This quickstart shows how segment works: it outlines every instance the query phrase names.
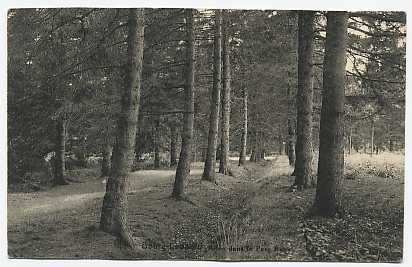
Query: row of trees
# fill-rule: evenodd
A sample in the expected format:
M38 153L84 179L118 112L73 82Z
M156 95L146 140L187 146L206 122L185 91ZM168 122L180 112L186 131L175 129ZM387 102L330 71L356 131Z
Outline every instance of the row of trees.
M88 153L102 153L102 173L109 176L101 214L101 229L118 235L133 245L127 222L127 188L128 176L133 164L145 152L153 151L155 155L154 166L159 167L162 144L168 144L171 165L177 164L172 196L177 199L184 199L185 182L189 176L191 160L197 160L198 151L202 151L205 163L202 179L215 182L215 157L219 156L219 173L227 173L230 148L239 151L239 165L244 164L248 153L252 161L264 159L265 153L286 150L296 176L295 187L303 189L315 183L312 164L315 152L319 146L319 158L314 212L326 216L333 216L336 212L336 185L342 175L345 138L349 149L360 147L359 136L365 134L364 125L373 120L373 141L380 132L380 142L400 143L403 135L403 108L405 71L404 14L393 12L370 13L322 12L267 11L167 9L118 9L114 10L92 9L29 9L9 11L9 95L9 179L36 167L30 165L33 158L41 158L51 151L55 151L54 178L55 184L65 184L65 156L68 137L84 140L77 154L83 157Z
M317 178L316 195L312 212L324 216L334 216L337 211L336 193L338 181L343 177L344 155L344 114L346 67L346 56L348 21L348 12L327 12L327 19L325 49L323 64L323 88L319 140L319 158ZM229 148L230 92L230 85L229 40L227 33L227 22L222 22L222 12L217 10L214 17L214 39L213 86L211 95L207 152L202 179L214 182L216 151L218 138L219 112L220 105L222 109L221 149L219 172L226 174L227 168L227 159ZM303 11L299 13L298 46L298 67L297 120L296 162L295 171L296 179L295 183L299 189L307 187L312 174L312 133L313 57L313 31L314 11ZM184 182L188 177L190 170L190 154L193 131L193 104L194 46L193 11L187 11L186 25L187 29L187 45L185 97L186 105L181 155L177 169L172 196L180 199L184 193ZM246 118L242 129L246 132L247 122ZM131 163L132 159L123 158ZM124 218L122 224L127 225ZM115 209L122 210L122 206ZM119 181L119 177L113 177Z

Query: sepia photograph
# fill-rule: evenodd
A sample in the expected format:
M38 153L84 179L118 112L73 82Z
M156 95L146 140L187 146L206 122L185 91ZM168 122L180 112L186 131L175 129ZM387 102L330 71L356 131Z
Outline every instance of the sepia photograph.
M7 254L9 259L65 260L84 259L116 260L223 261L401 263L404 259L404 181L405 175L406 11L362 10L257 9L172 7L164 8L138 7L62 7L13 8L7 9L7 102L7 181Z

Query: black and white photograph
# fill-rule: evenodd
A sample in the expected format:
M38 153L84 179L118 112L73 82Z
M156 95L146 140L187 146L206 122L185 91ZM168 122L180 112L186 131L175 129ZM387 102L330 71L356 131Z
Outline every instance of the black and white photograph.
M101 7L94 7L70 7L61 2L59 7L11 7L7 9L5 38L7 57L2 65L5 73L7 116L2 128L7 129L7 163L3 168L7 197L5 253L9 260L31 259L44 260L119 260L204 261L235 262L249 261L290 262L400 263L404 261L404 212L407 13L403 10L357 10L355 6L346 10L320 9L265 9L221 8L174 6L154 8L149 6Z

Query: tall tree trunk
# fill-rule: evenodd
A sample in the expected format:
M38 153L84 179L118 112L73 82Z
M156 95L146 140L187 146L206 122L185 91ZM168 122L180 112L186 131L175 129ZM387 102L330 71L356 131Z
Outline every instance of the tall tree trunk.
M230 48L228 28L229 26L228 15L229 15L227 10L223 10L223 15L222 37L223 43L223 77L222 100L222 119L221 142L221 154L220 159L219 172L223 174L228 174L228 159L230 140L229 142L230 134L230 127L231 97L231 76L230 69L231 71L230 58Z
M187 50L186 58L187 62L186 69L185 100L185 109L182 136L182 143L179 160L178 162L173 189L172 196L176 198L181 198L184 193L184 183L187 179L190 173L190 168L193 137L194 119L194 93L193 89L194 85L194 67L195 51L194 44L195 40L194 25L194 9L186 9L187 35Z
M262 142L262 135L260 130L259 130L255 132L255 146L254 144L255 150L254 157L254 161L257 162L261 161Z
M107 138L105 142L102 146L102 153L101 172L101 177L105 177L109 176L110 172L110 168L111 158L112 148L110 143L108 139Z
M287 90L288 107L287 116L287 130L288 136L287 134L286 154L288 155L289 165L293 167L294 167L295 163L295 120L293 110L294 112L295 102L295 97L292 91L291 86L288 85Z
M281 133L281 129L279 127L278 134L278 143L279 147L278 148L278 154L281 155L283 154L284 148L283 138Z
M178 136L178 132L177 128L175 124L172 124L170 127L170 166L176 166L177 164L177 148Z
M261 160L265 160L265 149L262 149L261 152Z
M288 132L287 148L287 152L289 163L290 166L294 167L295 163L295 153L294 138L295 134L294 127L294 122L293 118L288 118L287 122Z
M352 154L352 125L350 125L349 128L349 148L348 153L349 155Z
M392 129L392 124L390 121L387 125L388 142L388 148L390 152L393 152L394 147L393 146Z
M54 169L54 182L53 180L54 185L65 185L69 183L65 180L65 152L66 130L66 120L63 118L61 118L56 121L56 128L57 132L55 148Z
M136 132L135 151L135 155L134 162L136 163L141 161L142 156L144 152L144 148L143 145L146 141L145 142L146 136L144 130L143 132L141 126L143 122L144 117L142 113L139 112L138 119L138 126Z
M209 124L208 144L207 148L206 159L203 172L202 179L208 181L215 182L215 173L216 153L218 132L219 118L220 93L221 91L221 57L222 59L221 50L221 29L222 19L221 10L216 10L215 13L214 51L213 78L213 85L211 102Z
M265 145L264 138L264 133L263 131L259 131L259 146L258 155L257 153L258 158L257 160L259 161L264 160L264 149Z
M320 125L318 175L316 194L314 205L314 212L319 215L327 217L336 215L337 209L337 185L343 177L344 155L344 99L346 56L347 32L347 26L348 16L347 12L327 12L327 27L324 62L323 79L323 90L321 116Z
M160 167L160 118L157 118L155 122L154 133L153 132L154 143L153 141L154 149L154 169L159 169Z
M241 141L241 148L239 158L239 166L244 165L246 160L247 147L247 143L248 123L248 96L247 91L245 88L243 91L243 123Z
M370 156L373 156L374 150L374 121L372 117L371 122L371 143Z
M250 137L250 144L251 154L249 160L250 161L252 162L255 161L256 148L255 145L256 141L255 143L255 136L254 132L251 131L249 135Z
M298 87L296 96L297 118L296 154L295 171L295 184L298 190L301 190L308 187L308 183L312 178L312 161L313 157L312 152L312 119L313 97L313 37L314 33L313 29L314 19L314 11L299 11L298 20L299 27L298 32Z
M112 160L112 169L107 183L106 192L103 202L100 225L102 230L110 232L124 240L130 246L134 247L134 243L129 230L127 220L127 199L128 179L133 162L136 132L140 100L140 94L142 67L144 36L144 9L141 8L137 9L129 9L127 51L127 64L128 68L125 77L125 85L121 103L121 111L118 119L116 136Z

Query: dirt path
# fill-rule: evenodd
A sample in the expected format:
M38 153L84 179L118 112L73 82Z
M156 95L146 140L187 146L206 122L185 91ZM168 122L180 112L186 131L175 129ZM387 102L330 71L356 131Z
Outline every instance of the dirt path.
M76 208L94 199L103 198L106 184L102 178L88 182L82 183L75 183L65 186L56 187L44 192L22 193L16 193L8 194L8 207L7 211L8 215L8 225L11 226L49 213ZM149 190L155 185L171 182L175 174L174 170L143 170L132 173L130 181L130 193ZM201 168L192 169L192 174L196 175L200 174Z

